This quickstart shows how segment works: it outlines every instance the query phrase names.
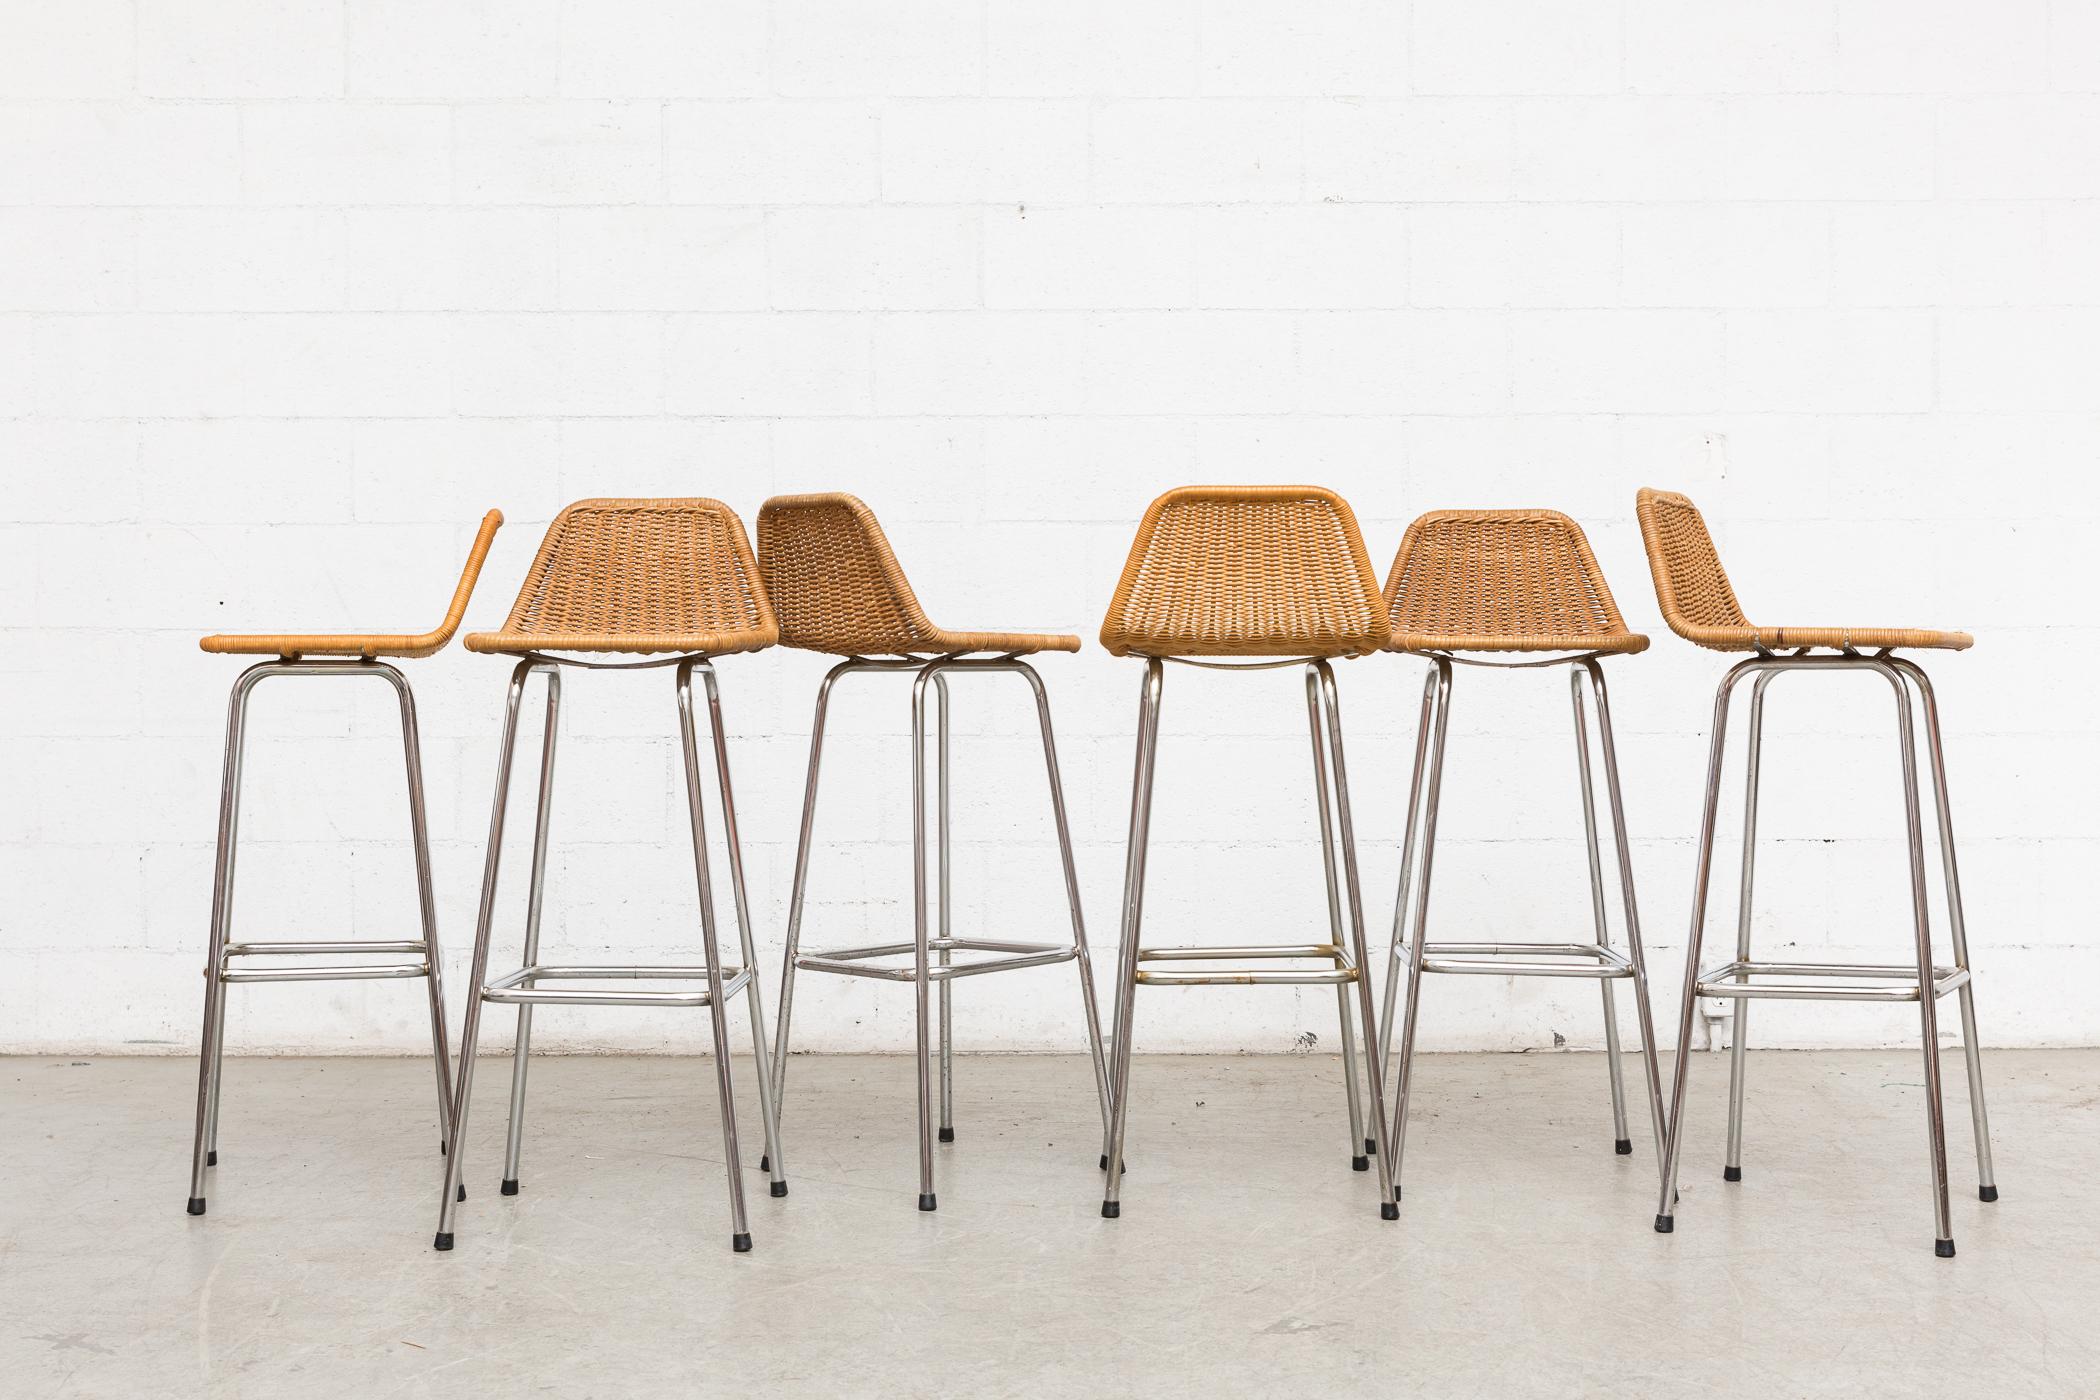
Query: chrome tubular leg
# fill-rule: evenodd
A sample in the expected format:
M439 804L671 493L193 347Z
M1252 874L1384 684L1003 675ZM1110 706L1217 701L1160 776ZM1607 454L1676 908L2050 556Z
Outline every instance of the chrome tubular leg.
M1148 658L1141 700L1121 917L1121 933L1111 1085L1111 1119L1108 1144L1104 1157L1104 1195L1101 1211L1103 1218L1119 1218L1130 1083L1131 1047L1147 847L1165 665L1158 658Z
M1594 929L1598 946L1608 946L1610 939L1596 813L1595 795L1583 689L1586 670L1578 665L1570 670L1570 686ZM1616 1018L1613 978L1599 978L1614 1129L1614 1149L1620 1155L1630 1155L1632 1150L1625 1110L1620 1038Z
M1675 1063L1655 1227L1660 1234L1673 1232L1677 1172L1682 1141L1682 1118L1686 1096L1690 1044L1697 1000L1697 982L1716 831L1729 706L1735 686L1742 676L1764 665L1762 658L1752 658L1732 668L1719 685L1715 702L1693 894Z
M1934 690L1923 669L1907 659L1892 657L1888 659L1915 687L1923 713L1932 778L1955 967L1968 970L1969 964L1964 913L1952 825L1939 718ZM1956 991L1962 1026L1972 1120L1979 1177L1979 1198L1987 1203L1999 1199L1994 1176L1974 1002L1972 978Z
M912 689L912 767L916 1037L920 1180L918 1209L926 1213L938 1208L934 1188L932 1046L929 964L929 892L928 888L925 771L927 740L926 692L929 681L937 677L936 663L918 671Z
M1736 951L1737 962L1746 962L1751 958L1755 871L1755 851L1761 771L1762 728L1765 691L1782 672L1766 670L1753 684L1747 724L1745 790ZM1733 1003L1728 1126L1724 1181L1741 1181L1742 1119L1746 1088L1747 1020L1748 999L1736 998ZM1737 982L1748 980L1740 974Z
M1335 844L1335 835L1321 707L1321 675L1319 666L1309 663L1305 669L1306 694L1330 927L1330 941L1337 950L1345 947L1344 919ZM1369 1154L1377 1150L1375 1139L1365 1137L1360 1089L1355 1067L1357 1051L1350 987L1343 982L1335 985L1338 1008L1341 1060L1348 1110L1351 1166L1356 1171L1370 1170ZM1359 970L1359 979L1370 977L1367 964ZM1347 964L1338 951L1337 968Z
M448 1152L452 1119L451 1072L442 983L442 957L438 931L416 710L411 690L402 674L392 666L378 665L373 668L394 686L399 704L423 944L428 972L425 980L431 1020L433 1056L439 1102L440 1152Z
M247 702L254 685L274 671L275 663L266 662L245 670L232 687L228 708L207 965L205 971L205 1003L199 1053L199 1074L191 1182L186 1211L192 1216L206 1214L205 1172L215 1160L216 1117L225 1008L224 950L229 939Z
M546 672L547 694L523 955L524 966L533 966L538 962L554 770L558 738L561 679L558 670ZM502 1195L517 1195L533 1011L532 1004L518 1005L504 1170L500 1188Z
M1386 1052L1386 1062L1382 1068L1383 1083L1392 1084L1392 1060L1398 1039L1395 1019L1397 994L1407 959L1406 920L1417 842L1417 829L1426 762L1429 752L1439 691L1440 671L1433 664L1427 670L1418 722L1398 888L1381 1017L1378 1023Z
M1034 694L1075 946L1083 1007L1103 1127L1102 1170L1106 1168L1107 1139L1110 1126L1110 1083L1102 1042L1093 971L1086 936L1082 904L1046 690L1035 670L1025 662L1015 661L1013 668L1027 680Z
M1593 657L1582 664L1589 675L1596 712L1620 880L1629 958L1633 968L1633 986L1658 1170L1662 1167L1666 1133L1659 1060L1622 791L1607 689L1601 665Z
M1323 696L1348 909L1352 950L1359 970L1369 967L1368 941L1346 768L1337 683L1329 663L1323 660L1315 666ZM1355 983L1364 1024L1366 1077L1370 1080L1370 1109L1374 1122L1383 1119L1385 1098L1379 1075L1382 1064L1371 984L1367 975L1359 975ZM1382 1219L1398 1220L1396 1160L1380 1150L1376 1155L1381 1196L1380 1210Z
M481 894L452 1103L453 1107L452 1150L447 1155L438 1226L433 1247L445 1252L453 1248L455 1207L461 1187L462 1164L485 987L509 789L516 746L518 716L524 685L538 664L527 658L515 666L508 688Z
M747 1010L751 1023L755 1064L766 1149L760 1168L770 1173L769 1195L780 1198L787 1194L783 1154L779 1140L777 1087L770 1066L765 1031L762 994L756 972L756 952L728 756L728 746L716 676L711 666L703 666L702 675L706 687L719 797L721 803L735 909L737 915L742 966L751 970L746 989Z
M694 660L687 659L676 670L676 689L708 992L710 1020L719 1097L720 1116L732 1222L732 1249L740 1253L751 1249L738 1144L730 1044L707 847L696 728L691 689Z
M951 837L949 692L944 674L935 672L937 731L936 759L938 932L943 941L951 937L952 860ZM942 979L938 991L939 1041L939 1142L953 1142L953 1029L951 981ZM944 968L952 964L952 951L943 946L938 955L938 963Z
M790 896L777 1027L772 1062L777 1114L784 1113L785 1082L800 930L804 909L823 744L830 693L835 681L855 666L851 660L834 665L819 685L812 727L800 829Z
M1435 716L1426 773L1418 762L1409 808L1421 805L1420 870L1415 882L1405 1009L1399 1029L1398 1069L1390 1130L1387 1137L1391 1182L1389 1200L1397 1202L1402 1192L1402 1165L1410 1100L1413 1053L1418 1028L1427 917L1450 707L1451 663L1440 656L1433 661Z
M1933 994L1934 972L1914 728L1910 693L1901 672L1884 662L1878 666L1890 682L1896 697L1916 939L1919 984L1920 1028L1924 1063L1929 1155L1935 1210L1935 1254L1951 1258L1955 1252L1952 1238L1939 1046L1937 1042L1937 1001Z

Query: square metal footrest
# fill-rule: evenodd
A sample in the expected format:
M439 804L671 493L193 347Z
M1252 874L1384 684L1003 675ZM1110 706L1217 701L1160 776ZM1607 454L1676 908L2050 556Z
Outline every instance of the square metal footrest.
M321 940L315 941L232 942L225 946L218 980L228 983L349 980L425 977L430 973L427 945L418 940L374 941ZM376 954L415 954L420 960L414 963L325 964L316 966L234 967L233 959L241 957L293 957L371 955Z
M1482 975L1593 978L1628 978L1634 974L1630 960L1617 949L1596 944L1490 943L1428 943L1423 950L1424 972Z
M1346 953L1334 944L1256 946L1139 948L1135 981L1147 985L1188 986L1203 985L1324 985L1354 983L1359 973ZM1210 962L1231 963L1249 959L1265 961L1288 960L1324 960L1327 966L1290 968L1228 966L1213 968L1171 969L1147 968L1146 963Z
M1919 978L1916 966L1746 962L1732 961L1702 974L1696 983L1697 995L1739 999L1844 1000L1880 1002L1915 1002L1920 1000ZM1972 975L1966 968L1934 966L1932 992L1935 1001L1967 983Z
M534 964L485 985L480 994L484 1001L523 1005L557 1004L674 1007L708 1007L712 1000L706 987L691 991L670 991L647 989L540 987L542 979L592 981L687 980L708 978L706 967L680 966L652 966L562 965ZM746 988L752 978L749 970L725 965L721 970L725 1000Z
M942 965L928 963L927 979L934 982L1070 961L1078 955L1075 945L1038 944L973 938L932 938L927 941L928 952L955 951L979 952L998 955ZM870 959L915 956L916 943L907 942L818 952L796 957L797 969L902 982L917 981L916 965L899 967L874 965Z

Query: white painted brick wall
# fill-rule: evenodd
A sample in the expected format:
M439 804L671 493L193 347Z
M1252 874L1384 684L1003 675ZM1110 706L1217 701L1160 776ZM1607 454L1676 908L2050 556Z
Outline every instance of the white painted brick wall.
M1637 485L1680 486L1704 503L1756 616L1970 627L1979 648L1939 662L1986 1034L2006 1045L2100 1040L2088 871L2100 855L2091 546L2100 490L2100 4L2093 0L1772 0L1762 5L1330 0L781 0L677 6L650 0L15 0L0 10L0 977L0 1049L187 1048L195 1035L225 690L238 665L194 649L205 630L427 625L486 506L509 513L469 625L498 621L549 516L579 495L708 493L751 515L772 491L851 488L881 512L932 612L955 625L1094 631L1143 504L1185 480L1323 480L1353 499L1382 566L1413 514L1445 505L1558 505L1583 519L1628 615L1657 645L1611 668L1659 1014L1675 1005L1711 687L1724 663L1663 633L1631 515ZM1149 913L1156 936L1293 937L1324 926L1298 686L1177 671L1170 682ZM239 927L252 933L394 935L415 917L388 694L279 682L257 703ZM1886 697L1868 683L1776 692L1759 937L1805 954L1900 960L1909 934ZM578 954L689 956L696 940L665 678L575 676L569 688L547 943ZM1551 677L1461 674L1436 914L1447 934L1558 936L1587 922L1564 692ZM808 928L813 942L903 936L910 911L902 689L864 681L838 696ZM958 927L1056 931L1059 884L1022 695L958 683ZM722 664L755 909L774 981L817 658L781 653ZM441 912L457 987L471 930L504 666L456 650L417 666ZM1048 661L1091 923L1111 961L1138 669L1094 650ZM1417 673L1396 659L1343 667L1371 918L1389 920ZM423 1033L415 990L385 983L241 992L230 1035L239 1048L413 1049ZM1431 988L1426 1046L1597 1045L1588 987L1457 979ZM1333 1027L1324 991L1148 996L1139 1031L1150 1048L1275 1050ZM967 983L958 1015L970 1047L1076 1048L1069 973ZM825 1049L906 1047L910 1001L893 988L805 979L797 1042ZM1900 1011L1774 1007L1760 1036L1799 1046L1902 1042ZM581 1012L542 1022L550 1047L698 1047L697 1022ZM514 953L523 891L507 885L502 947Z

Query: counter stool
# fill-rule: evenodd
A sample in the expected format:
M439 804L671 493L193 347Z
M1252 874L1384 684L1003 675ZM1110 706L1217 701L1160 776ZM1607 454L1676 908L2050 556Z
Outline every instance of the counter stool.
M1754 652L1723 675L1715 702L1663 1177L1655 1229L1672 1232L1692 1020L1701 995L1735 1000L1726 1181L1741 1181L1740 1152L1746 1041L1744 1015L1749 999L1915 1002L1919 1005L1937 1256L1953 1257L1936 1001L1958 991L1982 1201L1996 1199L1965 928L1936 698L1924 670L1897 650L1965 650L1974 640L1965 633L1910 629L1757 627L1746 621L1698 509L1683 495L1644 488L1636 505L1659 604L1673 632L1698 645L1718 651ZM1752 961L1751 916L1764 695L1778 675L1791 672L1879 674L1894 691L1908 849L1915 942L1915 964L1886 966ZM1745 807L1735 959L1702 972L1699 965L1731 698L1740 680L1754 675L1748 720ZM1922 717L1932 774L1952 953L1951 965L1935 963L1918 780L1913 694Z
M355 634L213 635L200 640L204 652L276 658L246 668L234 683L228 708L210 930L191 1183L187 1211L192 1216L206 1213L206 1169L216 1164L227 985L238 983L416 978L426 980L438 1095L441 1154L456 1137L452 1134L446 1022L416 714L412 692L400 670L380 658L422 658L443 649L457 630L503 516L493 509L482 520L443 621L434 630L416 635ZM399 706L421 922L421 937L400 940L230 941L241 783L248 699L260 682L278 676L377 678L393 686ZM390 955L394 961L311 964L304 958Z
M742 524L729 507L708 499L593 499L570 504L552 522L502 630L465 638L470 651L518 657L508 687L474 950L455 1095L457 1141L466 1133L484 1003L519 1007L502 1194L516 1195L533 1007L539 1004L701 1008L709 1010L735 1251L750 1249L735 1113L726 999L742 991L748 1002L773 1196L786 1193L725 734L712 658L771 647L779 637ZM704 965L583 965L540 961L539 941L563 666L607 670L674 668ZM521 966L499 978L488 978L492 927L520 704L533 674L547 678L547 701ZM718 948L692 684L696 672L705 683L714 765L741 947L741 965L724 966ZM449 1158L434 1248L452 1249L460 1157ZM655 981L701 981L689 992L619 985Z
M1139 986L1260 985L1332 985L1336 988L1353 1168L1366 1171L1377 1160L1383 1219L1398 1219L1391 1158L1365 1131L1356 1067L1350 986L1361 1003L1372 1130L1385 1117L1379 1033L1372 1003L1358 866L1332 658L1372 654L1385 646L1391 634L1375 576L1349 505L1333 492L1309 486L1190 486L1168 492L1150 504L1141 522L1100 635L1108 652L1145 660L1124 891L1111 1090L1112 1122L1106 1155L1103 1217L1118 1218L1129 1090L1134 1004ZM1165 662L1221 669L1303 668L1325 868L1330 938L1324 943L1260 946L1144 947L1140 939L1148 837Z
M1078 637L1042 634L950 632L925 616L874 514L854 496L831 493L777 497L765 502L758 519L759 559L768 595L778 614L783 645L847 657L828 671L818 688L789 914L773 1072L776 1092L784 1092L796 970L912 983L916 988L920 1211L936 1210L929 987L938 986L939 1142L954 1142L951 983L960 978L1075 961L1105 1133L1109 1095L1089 955L1046 691L1024 655L1079 650ZM1071 941L1033 944L980 934L957 937L951 919L949 675L1008 672L1023 677L1034 697L1069 909ZM912 685L914 940L802 954L800 940L828 699L835 683L849 674L911 674ZM926 806L927 692L930 682L935 696L935 896L929 897ZM884 965L883 960L909 956L906 965ZM985 954L958 963L956 952Z
M1393 631L1391 650L1430 661L1421 704L1382 1024L1389 1046L1394 1038L1395 997L1404 961L1408 999L1398 1033L1398 1073L1391 1138L1397 1196L1411 1099L1413 1055L1425 974L1591 978L1599 982L1617 1154L1631 1154L1613 983L1630 980L1641 1043L1652 1132L1660 1164L1665 1140L1661 1088L1613 731L1601 658L1643 652L1649 639L1628 630L1580 527L1568 516L1549 510L1435 511L1416 520L1407 530L1384 591ZM1454 664L1505 669L1568 667L1595 938L1588 942L1431 942L1426 934ZM1612 946L1600 848L1587 709L1593 705L1610 815L1626 941L1624 953Z

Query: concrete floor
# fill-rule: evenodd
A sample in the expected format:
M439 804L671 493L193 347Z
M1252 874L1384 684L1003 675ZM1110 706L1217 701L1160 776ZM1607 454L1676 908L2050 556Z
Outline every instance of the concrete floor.
M1123 1219L1100 1220L1091 1082L1081 1059L991 1058L958 1061L958 1143L939 1149L939 1213L919 1214L908 1060L798 1058L786 1112L792 1196L771 1200L748 1152L754 1253L732 1255L708 1063L698 1059L535 1060L522 1195L498 1196L506 1065L489 1064L468 1139L469 1194L450 1256L430 1250L439 1181L428 1064L403 1060L232 1060L220 1154L205 1218L184 1214L193 1063L172 1059L0 1060L0 1393L23 1396L598 1396L729 1393L751 1396L1760 1396L2075 1396L2100 1388L2100 1245L2090 1183L2100 1154L2100 1050L1988 1055L2001 1203L1977 1202L1958 1058L1948 1060L1957 1259L1933 1257L1918 1064L1905 1053L1753 1054L1744 1183L1720 1182L1725 1059L1696 1058L1678 1232L1653 1234L1653 1158L1639 1126L1634 1157L1613 1155L1602 1062L1591 1055L1424 1057L1400 1223L1378 1220L1372 1177L1350 1172L1337 1063L1331 1058L1144 1058L1137 1067Z

